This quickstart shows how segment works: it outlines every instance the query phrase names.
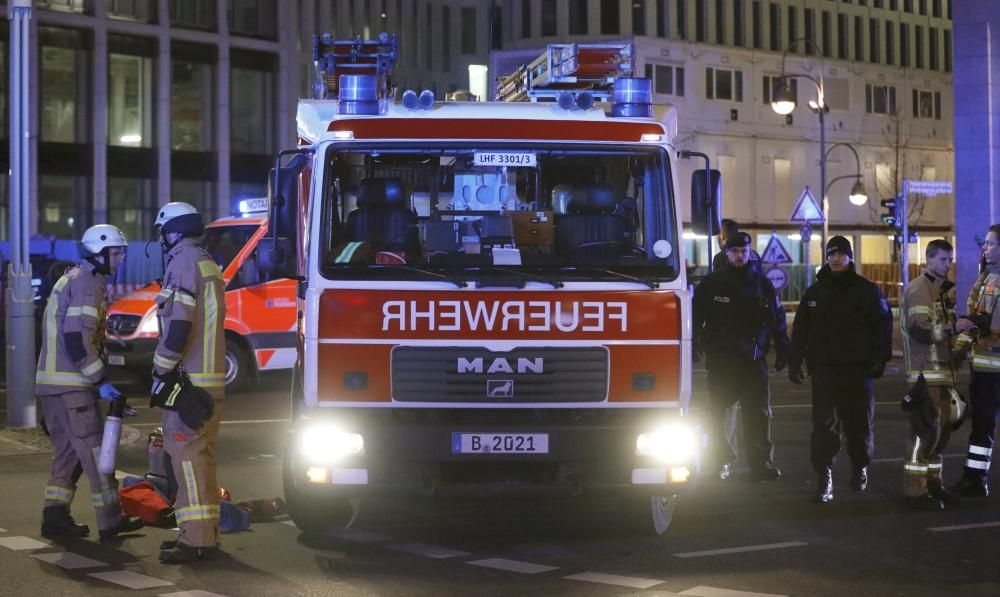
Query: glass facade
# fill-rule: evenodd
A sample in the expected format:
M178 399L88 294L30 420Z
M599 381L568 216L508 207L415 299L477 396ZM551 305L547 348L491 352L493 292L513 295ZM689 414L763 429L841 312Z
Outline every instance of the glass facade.
M232 66L230 91L231 125L231 146L242 153L269 154L274 151L275 103L274 97L276 57L271 54L239 50L231 53Z
M155 43L154 39L109 35L108 90L108 145L131 147L154 147L154 86L155 74L154 67Z
M275 39L277 35L277 23L276 2L272 0L229 0L228 14L229 18L229 34L270 39Z

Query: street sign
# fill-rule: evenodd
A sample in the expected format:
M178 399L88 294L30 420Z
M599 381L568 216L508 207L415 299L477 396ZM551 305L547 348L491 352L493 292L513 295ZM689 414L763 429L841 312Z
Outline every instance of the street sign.
M916 181L904 180L904 193L918 193L927 196L933 196L953 193L952 181Z
M761 256L761 262L770 265L777 265L793 263L793 260L781 242L776 234L772 234Z
M801 225L799 230L801 241L807 243L810 241L813 231L811 227L808 223Z
M765 274L777 292L780 291L787 285L788 279L787 273L779 267L772 267L765 272Z
M789 218L789 222L825 222L822 208L812 194L808 186L805 187L796 204Z

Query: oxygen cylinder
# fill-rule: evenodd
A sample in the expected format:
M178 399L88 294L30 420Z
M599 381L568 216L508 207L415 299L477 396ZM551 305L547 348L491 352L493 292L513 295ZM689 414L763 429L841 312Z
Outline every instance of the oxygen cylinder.
M111 402L106 420L98 462L98 471L102 474L114 474L116 467L116 456L121 434L122 424L127 404L125 397L122 396Z

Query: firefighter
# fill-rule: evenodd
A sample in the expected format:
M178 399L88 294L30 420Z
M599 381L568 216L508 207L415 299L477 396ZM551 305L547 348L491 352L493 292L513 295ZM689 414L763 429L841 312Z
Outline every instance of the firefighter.
M179 410L163 410L164 449L170 455L178 489L173 507L180 532L178 539L162 542L159 560L165 563L182 563L211 558L218 552L219 518L219 497L216 476L215 446L222 409L225 381L225 339L224 335L225 303L223 278L219 266L196 242L205 230L201 215L191 204L173 201L160 208L155 224L166 261L162 290L156 297L160 334L153 361L154 391L160 382L184 372L192 384L210 396L210 418L194 423ZM181 405L195 404L192 398L181 395L177 399Z
M983 246L984 268L971 291L967 302L968 312L956 322L956 330L961 333L956 341L956 352L963 353L971 349L972 378L970 392L972 427L963 475L951 490L960 495L970 497L984 497L989 495L989 473L995 436L995 423L1000 395L1000 322L997 316L997 303L1000 298L1000 224L995 224L990 227Z
M69 511L82 470L88 476L100 539L104 540L143 528L142 520L123 517L114 475L101 475L96 467L103 434L103 421L98 400L113 401L122 395L108 380L107 370L101 356L107 301L105 286L107 278L114 276L125 257L127 241L123 233L114 226L103 224L86 229L79 246L80 263L66 271L54 285L43 315L41 348L36 373L36 394L41 397L46 426L53 446L54 453L50 478L46 486L41 534L47 537L81 537L89 534L89 526L75 523Z
M900 316L907 381L913 388L903 399L903 409L910 413L911 428L903 470L903 493L906 504L915 509L939 510L946 504L956 504L959 497L944 488L942 482L942 453L947 444L952 428L952 402L960 400L955 389L956 381L950 342L955 333L954 284L946 278L953 262L953 247L946 240L936 239L927 244L925 253L927 266L925 271L910 283L905 294Z
M794 319L788 365L790 382L797 384L803 383L803 360L811 376L812 406L811 463L818 476L816 498L822 504L833 500L832 466L841 446L841 431L846 438L847 450L852 465L851 488L862 492L868 487L868 467L874 452L873 424L875 403L873 380L880 378L891 356L892 316L886 299L874 284L855 272L851 244L844 236L831 237L826 247L826 263L817 275L817 280L803 295Z
M727 237L726 246L727 266L710 274L700 282L694 294L693 330L697 352L706 352L711 406L714 451L720 479L729 479L736 459L735 439L736 405L741 405L744 433L744 456L750 467L750 480L771 481L780 478L781 473L773 464L773 445L771 441L768 374L765 356L771 343L775 348L775 370L784 369L788 343L784 310L773 286L750 262L750 236L741 231Z

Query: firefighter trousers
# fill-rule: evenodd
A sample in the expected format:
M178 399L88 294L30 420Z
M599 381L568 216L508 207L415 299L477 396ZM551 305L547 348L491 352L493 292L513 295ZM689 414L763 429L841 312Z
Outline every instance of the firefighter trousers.
M812 406L811 462L815 471L821 474L827 467L832 467L841 446L841 434L845 437L847 450L852 466L856 469L868 466L874 453L873 423L874 417L874 384L867 376L867 368L863 365L820 365L811 370Z
M170 456L174 475L177 481L177 491L174 503L174 511L180 531L179 542L194 547L215 547L218 543L220 513L218 485L216 475L216 444L223 405L221 400L215 400L213 416L197 431L193 431L182 422L177 411L163 410L163 433L164 449Z
M707 380L710 394L711 438L716 465L733 464L736 460L736 413L739 406L742 420L744 458L752 470L762 469L771 465L773 458L773 448L770 425L771 411L769 400L768 369L765 359L756 360L736 355L709 355Z
M953 388L949 386L928 385L927 390L928 398L910 413L910 433L903 469L903 495L907 497L920 497L928 492L928 483L942 484L942 453L946 447L951 433L951 403Z
M1000 373L990 373L973 371L970 389L971 430L967 456L963 474L971 479L984 480L989 477L992 450L994 446L996 417L1000 408Z
M50 476L45 490L44 507L69 507L73 500L81 469L87 476L90 483L92 502L96 513L97 525L100 530L111 529L118 524L122 516L118 493L118 484L113 475L103 475L98 472L97 467L102 439L104 422L99 409L99 401L94 391L71 391L62 394L42 396L43 413L53 448L53 458Z

